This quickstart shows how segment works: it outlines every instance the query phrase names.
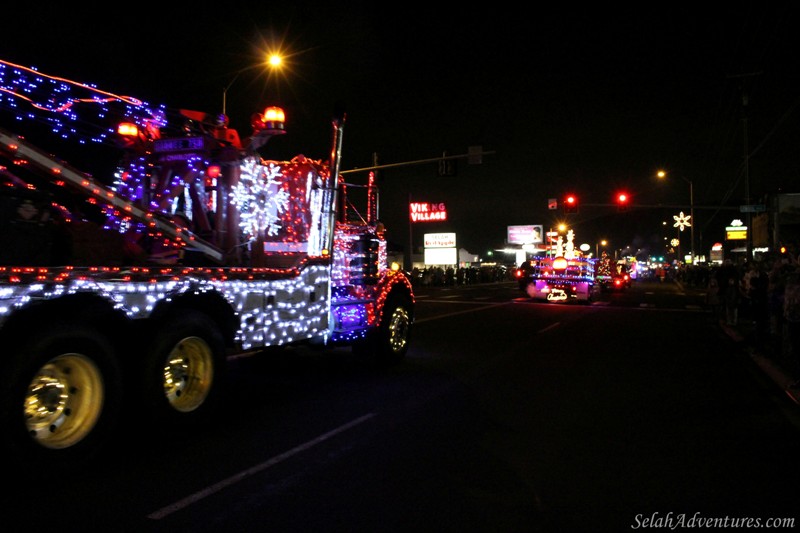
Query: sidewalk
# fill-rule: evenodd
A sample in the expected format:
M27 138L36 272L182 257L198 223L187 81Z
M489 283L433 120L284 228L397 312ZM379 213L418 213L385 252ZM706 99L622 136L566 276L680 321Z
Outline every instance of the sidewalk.
M780 346L774 347L770 346L763 348L758 348L755 339L755 327L752 320L745 319L739 321L736 326L727 325L723 319L719 321L720 328L733 340L743 346L753 360L795 404L800 405L800 388L791 386L797 383L800 376L794 375L792 370L793 364L787 357Z

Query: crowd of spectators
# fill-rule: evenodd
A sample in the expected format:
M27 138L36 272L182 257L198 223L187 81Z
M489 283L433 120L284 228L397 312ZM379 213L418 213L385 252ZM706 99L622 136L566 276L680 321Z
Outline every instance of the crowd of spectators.
M453 286L504 281L510 281L514 279L514 268L500 264L463 267L443 266L427 266L423 268L414 267L410 275L413 286Z
M700 265L684 267L677 273L682 282L697 288L705 287L707 303L715 318L725 325L739 329L750 336L749 340L763 355L771 358L791 375L800 378L800 265L795 247L789 247L784 252L764 254L749 262L740 260L735 262L729 259L717 266ZM793 386L800 388L800 381Z

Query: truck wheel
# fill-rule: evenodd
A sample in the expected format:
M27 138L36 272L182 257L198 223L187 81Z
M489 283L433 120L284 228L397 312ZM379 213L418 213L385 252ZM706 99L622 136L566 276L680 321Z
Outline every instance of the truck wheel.
M18 467L66 470L81 466L101 449L111 434L112 426L118 418L122 394L122 383L118 360L110 343L99 333L89 328L74 325L57 327L15 344L16 349L6 361L0 391L0 422L3 446L12 450L11 457L20 457Z
M140 385L147 414L154 415L162 422L171 423L185 422L194 423L207 417L215 406L221 385L226 353L222 335L216 324L204 314L190 311L172 315L163 321L164 326L155 333L153 342L146 351L143 380Z
M367 339L354 345L353 349L356 354L370 356L378 365L388 365L397 363L402 360L408 351L412 322L412 313L411 302L408 297L396 294L389 297L386 301L383 308L380 325L368 335Z

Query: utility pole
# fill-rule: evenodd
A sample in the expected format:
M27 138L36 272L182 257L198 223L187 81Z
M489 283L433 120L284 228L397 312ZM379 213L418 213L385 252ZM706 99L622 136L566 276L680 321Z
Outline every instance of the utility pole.
M744 172L745 194L745 205L751 205L750 194L749 171L749 156L748 133L748 118L747 113L748 96L745 91L742 96L742 100L743 116L742 120L743 124L743 156ZM752 258L752 214L748 209L745 223L747 228L745 246L747 262L750 262Z
M749 167L749 152L748 129L748 111L749 97L743 80L741 87L742 93L742 115L743 137L743 157L744 173L745 205L749 206L751 202ZM746 258L749 263L752 259L752 214L749 210L745 213L746 237L745 244ZM735 75L729 75L728 78L748 78L760 75L763 72L754 72Z
M413 234L412 221L410 212L410 208L412 200L411 191L408 194L408 203L406 207L406 215L408 218L408 251L405 255L405 268L407 272L411 272L413 268Z
M690 218L691 222L690 231L690 237L691 241L690 245L690 249L692 265L696 265L697 261L695 250L695 233L696 220L694 214L694 201L693 182L686 178L683 179L689 183L690 191Z

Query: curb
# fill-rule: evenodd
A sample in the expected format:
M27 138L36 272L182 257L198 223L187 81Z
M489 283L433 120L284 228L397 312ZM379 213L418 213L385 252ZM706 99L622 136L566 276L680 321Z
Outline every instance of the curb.
M798 381L788 374L781 368L776 365L768 358L759 353L753 348L748 346L747 350L751 358L795 404L800 405L800 388L792 387L792 385ZM724 321L720 321L719 326L731 339L738 343L744 343L745 339L737 330L727 325Z

